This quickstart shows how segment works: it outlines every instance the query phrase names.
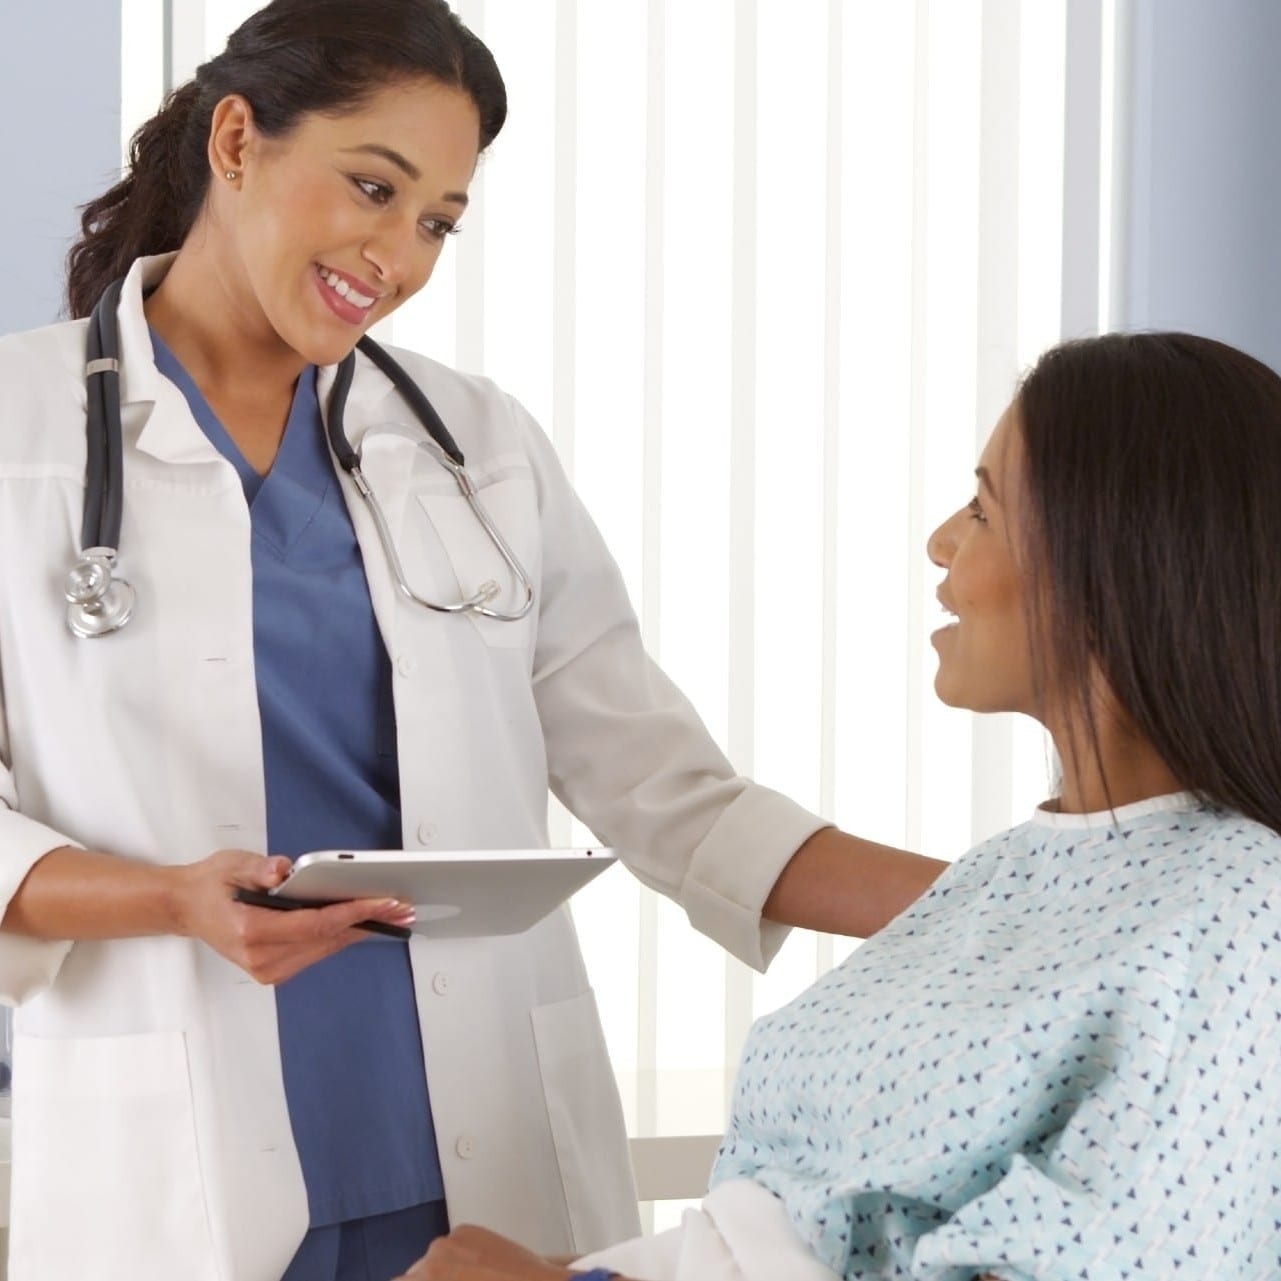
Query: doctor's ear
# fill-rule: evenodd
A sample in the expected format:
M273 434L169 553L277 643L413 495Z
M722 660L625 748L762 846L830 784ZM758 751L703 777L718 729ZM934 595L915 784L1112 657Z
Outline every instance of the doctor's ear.
M215 176L234 182L243 171L245 159L259 137L255 126L252 108L247 99L238 94L231 94L220 100L212 110L208 148L209 163Z

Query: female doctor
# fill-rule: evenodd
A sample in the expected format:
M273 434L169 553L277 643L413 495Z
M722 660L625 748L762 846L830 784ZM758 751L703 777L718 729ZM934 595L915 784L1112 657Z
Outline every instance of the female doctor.
M376 900L283 914L233 901L234 888L270 888L306 849L544 845L548 786L647 882L682 903L693 923L751 964L764 967L789 923L867 935L923 891L942 865L847 837L778 795L736 776L684 699L645 656L616 568L528 413L493 386L405 352L397 356L458 444L493 538L402 394L356 341L426 283L448 236L459 229L476 160L504 123L506 94L490 53L436 0L274 0L137 133L125 179L88 207L69 264L70 322L0 341L0 997L17 1004L10 1274L17 1281L126 1275L133 1281L380 1281L404 1269L452 1219L487 1225L547 1253L580 1253L637 1230L622 1118L598 1019L567 911L514 938L390 943L352 928L362 918L405 924L408 907ZM118 394L122 443L119 535L89 462L85 409ZM86 584L110 574L130 583L107 608L85 610ZM101 311L86 393L87 314L107 295ZM78 550L111 548L70 577Z

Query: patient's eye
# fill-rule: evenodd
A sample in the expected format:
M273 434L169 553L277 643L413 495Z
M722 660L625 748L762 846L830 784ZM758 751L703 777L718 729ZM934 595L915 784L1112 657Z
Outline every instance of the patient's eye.
M972 518L982 523L987 523L987 518L983 510L977 494L968 504L967 509Z

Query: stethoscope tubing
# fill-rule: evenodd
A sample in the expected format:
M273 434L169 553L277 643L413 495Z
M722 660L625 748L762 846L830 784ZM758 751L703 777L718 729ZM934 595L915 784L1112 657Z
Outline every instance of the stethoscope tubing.
M464 455L433 406L417 384L390 354L366 334L357 344L357 349L364 353L394 385L436 444L459 470L465 466ZM345 436L340 430L339 435L346 450L353 453ZM343 394L343 405L352 380L349 376ZM354 355L347 358L354 370ZM340 427L342 415L340 411L339 418Z
M119 338L114 319L123 282L115 281L107 288L92 315L86 369L87 410L91 424L96 417L103 429L87 432L86 495L82 532L82 548L118 549L123 514L123 445L120 405ZM112 318L104 324L104 314Z
M132 615L135 596L128 582L114 577L112 566L118 552L123 510L123 441L120 407L120 357L117 312L123 281L115 281L103 292L90 317L86 354L86 485L80 556L67 577L68 627L77 638L92 638L120 630ZM428 446L452 477L519 585L523 598L512 612L494 608L488 603L500 594L497 584L487 579L471 597L451 604L439 604L416 594L408 582L380 503L362 472L360 452L347 439L343 425L345 407L354 376L356 355L355 349L339 364L325 415L325 426L332 451L369 509L398 591L409 601L439 614L475 613L497 621L514 622L526 617L535 602L532 582L482 504L476 487L466 470L463 453L422 390L392 356L366 335L356 347L387 377L426 430Z
M409 583L380 503L362 472L360 453L348 441L343 426L346 402L353 381L356 359L354 351L339 366L329 401L326 426L331 447L342 468L348 473L371 513L398 591L404 598L424 608L441 613L475 613L497 621L512 622L522 620L532 607L534 594L528 575L480 502L475 486L465 468L465 457L426 396L394 358L367 335L356 346L388 378L422 424L430 438L428 445L436 454L438 461L452 474L459 489L522 589L523 598L514 613L498 610L488 604L499 592L497 585L488 579L470 598L450 604L439 604L417 594Z

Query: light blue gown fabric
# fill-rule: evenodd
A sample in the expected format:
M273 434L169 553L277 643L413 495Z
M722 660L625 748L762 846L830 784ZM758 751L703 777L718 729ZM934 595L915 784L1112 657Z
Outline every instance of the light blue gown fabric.
M999 1277L1086 1281L1133 1278L1281 1277L1281 918L1281 836L1180 794L1089 817L1045 814L982 845L949 869L926 896L791 1004L757 1022L749 1038L713 1183L747 1175L781 1197L798 1232L822 1261L847 1278L886 1277L966 1281L989 1269Z

